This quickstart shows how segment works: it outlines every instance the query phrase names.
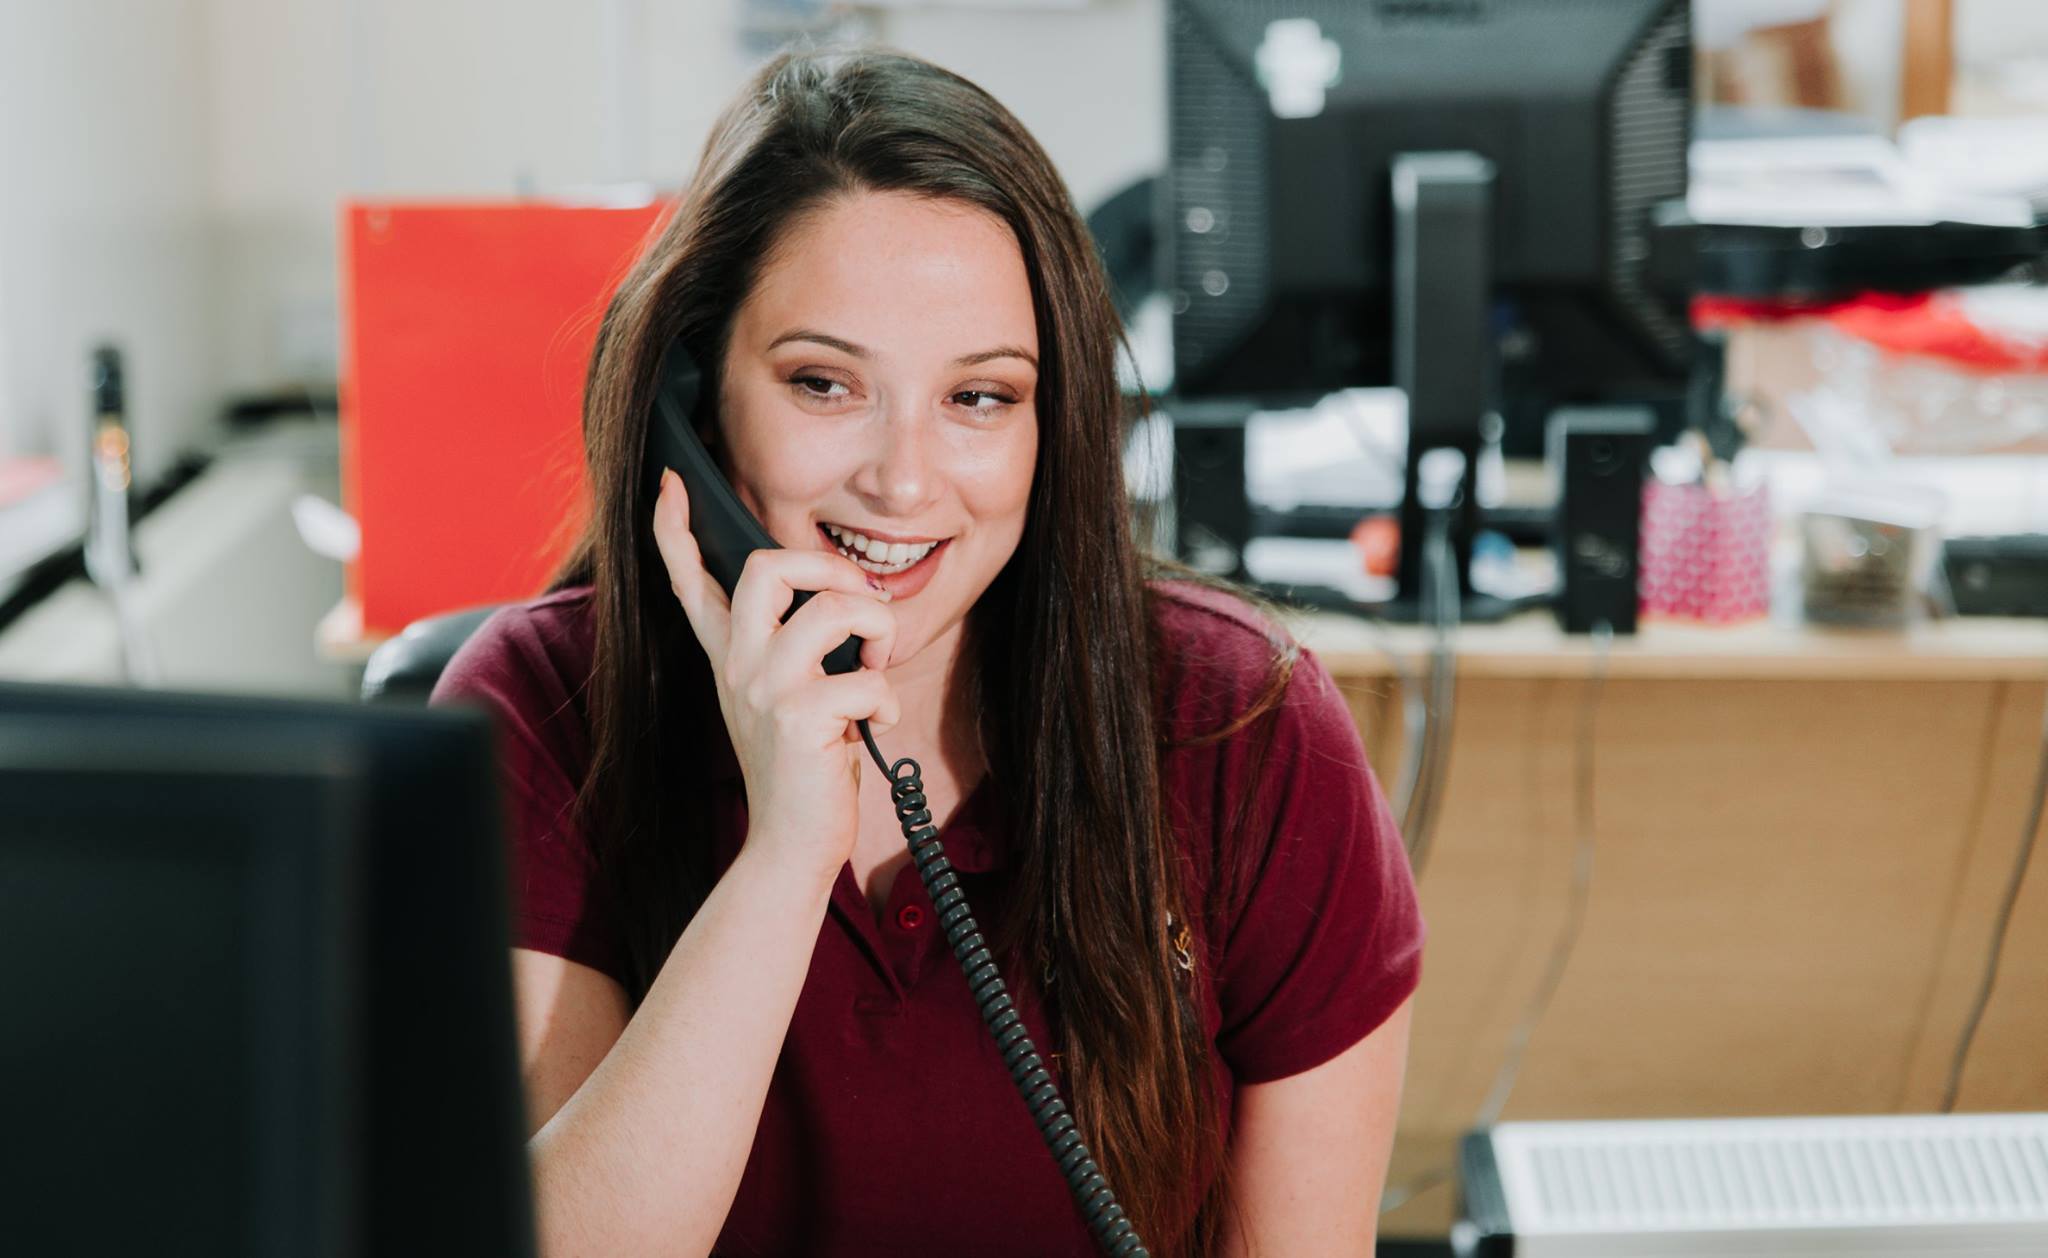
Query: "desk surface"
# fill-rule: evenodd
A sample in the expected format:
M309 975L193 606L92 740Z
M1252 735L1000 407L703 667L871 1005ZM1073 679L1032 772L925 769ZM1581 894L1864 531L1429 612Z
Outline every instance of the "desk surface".
M1762 621L1722 627L1647 620L1637 635L1615 638L1606 665L1607 676L1644 679L1871 680L2048 680L2048 620L1969 617L1917 623L1900 631L1838 629ZM1589 637L1562 633L1549 613L1536 611L1497 624L1461 626L1452 640L1461 677L1583 677L1592 673L1597 650ZM1339 612L1288 612L1287 625L1338 677L1388 677L1424 667L1434 639L1421 626L1380 624ZM363 633L359 605L346 597L323 618L318 631L319 652L328 660L363 663L385 637Z
M1916 623L1900 630L1857 630L1763 621L1719 627L1647 619L1637 635L1615 638L1605 667L1608 676L1651 679L1870 680L2048 680L2048 620L1967 617ZM1552 615L1538 610L1496 624L1462 626L1452 638L1459 675L1474 677L1584 677L1593 671L1597 650L1590 637L1562 633ZM1424 666L1433 642L1431 631L1415 625L1382 625L1338 612L1287 613L1288 626L1340 677L1385 677Z

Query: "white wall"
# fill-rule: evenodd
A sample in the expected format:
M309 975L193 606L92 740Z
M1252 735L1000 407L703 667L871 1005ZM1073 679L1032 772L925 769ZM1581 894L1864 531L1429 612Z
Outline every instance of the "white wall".
M203 35L212 68L201 104L214 153L209 191L220 270L213 316L220 335L220 387L225 392L270 388L291 381L333 380L337 355L334 205L344 190L360 183L348 70L350 45L349 5L321 0L198 0L205 16Z
M689 174L713 121L757 60L742 49L738 0L0 0L0 453L57 453L83 463L88 347L107 336L126 348L140 473L146 482L183 450L213 443L220 401L231 394L332 381L338 356L336 210L348 196L451 198L558 192L630 175L673 189ZM1159 163L1164 149L1162 0L1095 0L1072 9L931 6L863 11L875 38L943 63L989 88L1044 142L1084 210Z
M210 195L220 222L224 384L245 390L333 372L335 308L334 206L346 196L501 197L524 191L547 193L629 176L674 189L691 171L712 123L755 63L741 48L739 0L245 0L197 0L205 6L208 57L216 68L205 107L215 150ZM934 59L982 84L1020 116L1048 148L1084 210L1160 162L1164 149L1162 0L1096 0L1074 10L918 8L871 12L867 21L879 40ZM645 110L630 126L613 122L622 107Z
M1889 134L1899 123L1902 60L1905 23L1903 0L1833 0L1830 35L1850 109L1868 119L1877 129Z
M935 61L979 84L1015 113L1051 155L1084 213L1139 176L1161 170L1166 150L1164 0L1097 0L1073 10L1011 10L933 6L892 11L883 16L878 32L886 42Z
M506 197L523 188L550 189L598 179L600 70L593 5L477 0L205 0L210 60L232 70L214 76L206 105L217 154L210 193L220 223L223 281L218 317L224 333L223 385L234 391L333 377L337 350L336 207L351 195L427 198Z
M211 444L217 407L212 252L208 218L210 155L203 102L208 81L201 0L0 0L0 454L56 454L82 474L87 440L90 348L107 339L124 349L139 475L150 479L183 450Z
M1957 0L1954 10L1954 29L1957 60L1965 64L1990 62L2024 56L2038 57L2048 53L2048 5L2038 0Z

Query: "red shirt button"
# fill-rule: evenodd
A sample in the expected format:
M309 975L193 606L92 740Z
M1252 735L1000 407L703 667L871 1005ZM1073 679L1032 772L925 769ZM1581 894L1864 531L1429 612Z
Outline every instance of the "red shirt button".
M915 930L921 925L924 919L924 911L920 906L913 904L908 904L901 907L897 915L897 919L900 927L906 930Z

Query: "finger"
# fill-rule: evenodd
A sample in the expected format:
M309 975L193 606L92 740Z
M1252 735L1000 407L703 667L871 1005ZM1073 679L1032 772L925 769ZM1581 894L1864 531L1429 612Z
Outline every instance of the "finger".
M897 703L892 689L888 699L870 719L870 733L877 737L885 735L898 724L900 717L900 707ZM860 741L858 730L849 724L849 731L855 741Z
M653 532L673 592L707 654L715 661L724 658L730 633L730 608L725 592L704 566L698 544L689 527L689 507L686 489L675 472L664 470L654 515Z
M806 687L806 701L820 705L814 711L822 719L850 722L869 720L871 732L892 727L901 720L901 710L895 692L884 674L873 670L864 669L851 673L823 678Z
M854 562L840 555L820 550L777 549L754 551L747 559L731 600L733 623L737 632L766 635L778 628L797 591L837 591L880 602L888 598Z
M775 632L769 644L769 673L785 684L820 674L822 657L838 647L849 635L863 638L862 663L877 669L886 666L898 630L893 610L870 599L833 590L814 596Z
M890 632L884 637L862 635L862 643L859 653L860 662L863 667L879 671L886 669L892 656L895 638L895 627L892 619Z

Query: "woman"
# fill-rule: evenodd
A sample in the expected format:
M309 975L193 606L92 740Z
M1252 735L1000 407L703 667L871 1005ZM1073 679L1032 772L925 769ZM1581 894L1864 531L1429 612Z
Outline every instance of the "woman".
M452 662L435 698L487 703L501 716L517 875L515 975L544 1253L1091 1253L1089 1236L938 934L887 795L851 725L866 718L888 756L919 760L939 835L1097 1160L1152 1253L1357 1253L1369 1250L1395 1115L1423 931L1402 851L1346 708L1323 669L1227 592L1144 577L1123 509L1116 319L1094 251L1049 160L1012 117L971 83L906 56L868 53L783 56L765 67L720 120L677 212L622 285L601 326L585 397L592 522L550 594L497 615ZM785 549L755 553L730 599L704 571L674 476L651 502L643 453L658 367L673 343L705 368L700 429L741 498ZM827 678L817 661L850 634L865 640L860 671ZM821 591L784 623L793 590Z

